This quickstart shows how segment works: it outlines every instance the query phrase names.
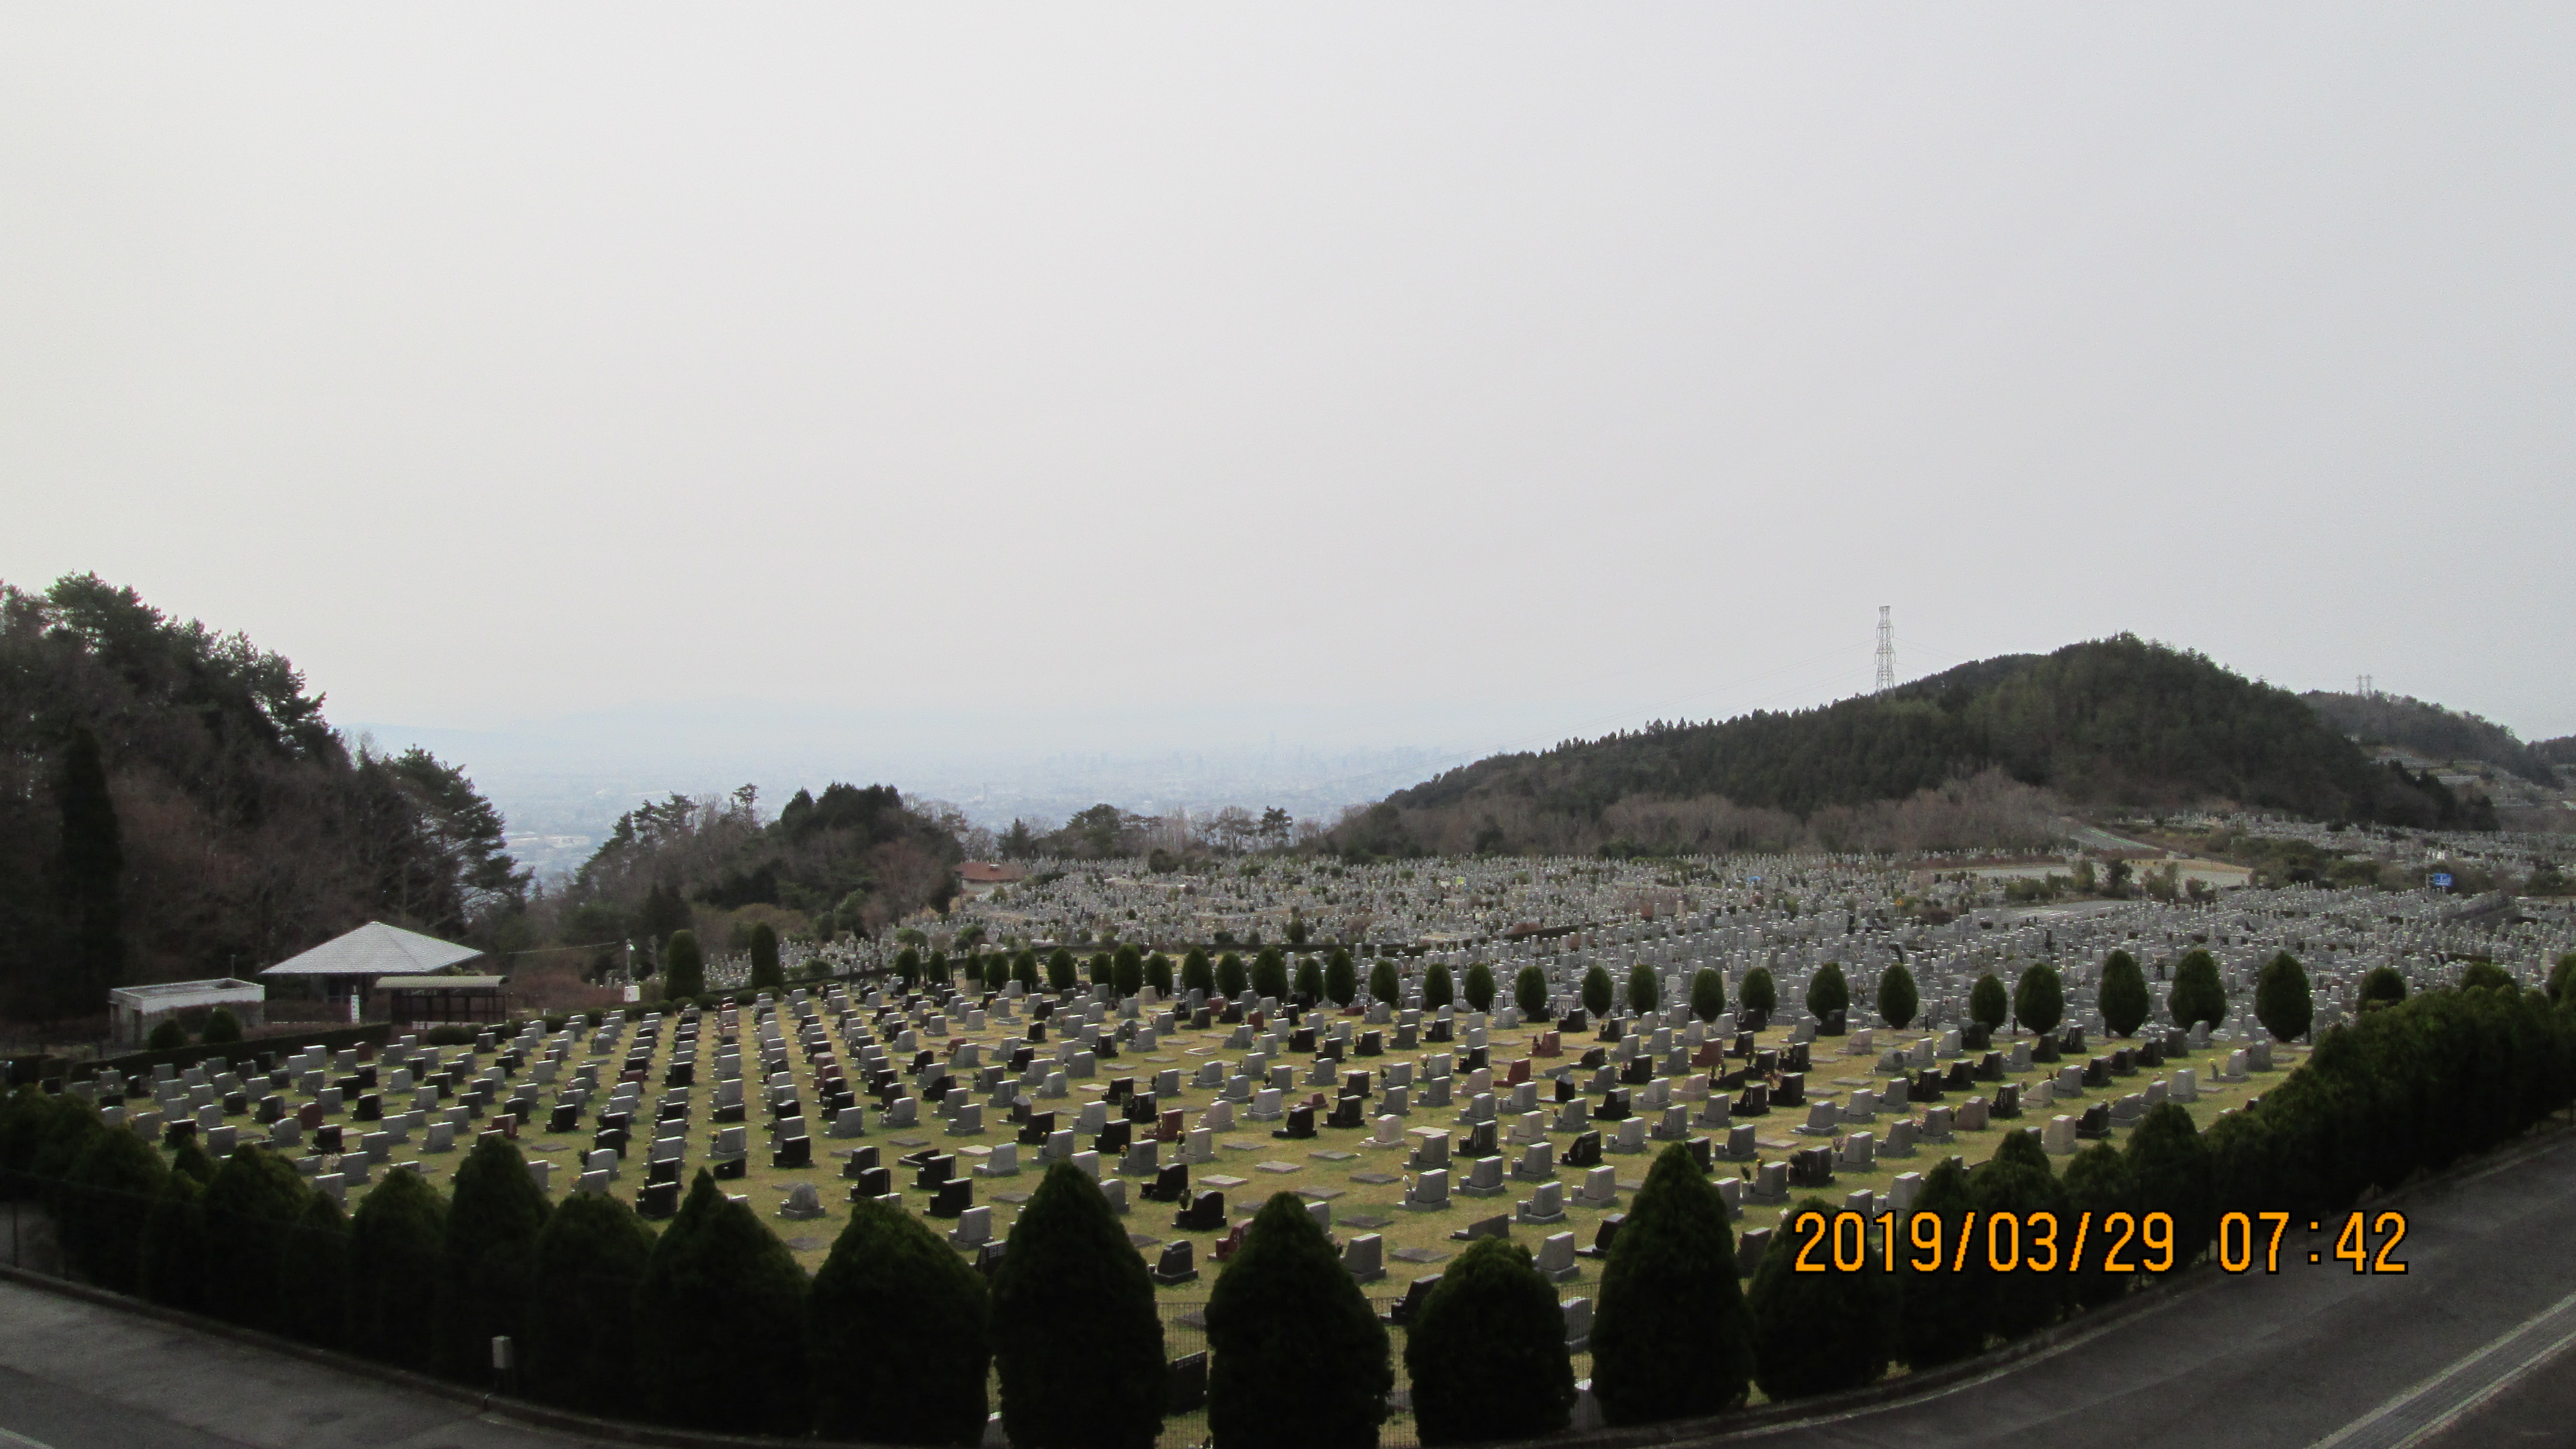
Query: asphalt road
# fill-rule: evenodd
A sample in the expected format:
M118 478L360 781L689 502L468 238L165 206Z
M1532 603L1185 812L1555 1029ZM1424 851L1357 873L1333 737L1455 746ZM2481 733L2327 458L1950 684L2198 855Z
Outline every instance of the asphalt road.
M2027 1446L2068 1449L2242 1446L2246 1449L2482 1449L2576 1442L2576 1212L2576 1133L2510 1162L2405 1197L2404 1275L2357 1275L2341 1262L2305 1263L2306 1252L2330 1253L2333 1233L2285 1235L2280 1273L2224 1278L2022 1363L1929 1397L1821 1422L1724 1436L1719 1442L1812 1449L1834 1446ZM11 1282L0 1285L0 1449L389 1449L561 1449L596 1442L479 1415L471 1406Z

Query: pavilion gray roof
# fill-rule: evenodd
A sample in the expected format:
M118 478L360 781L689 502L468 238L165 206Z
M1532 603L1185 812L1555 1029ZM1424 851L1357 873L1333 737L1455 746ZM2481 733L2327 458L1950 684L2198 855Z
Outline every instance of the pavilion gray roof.
M367 977L434 972L482 956L480 950L378 922L371 922L263 970L259 975L294 977Z

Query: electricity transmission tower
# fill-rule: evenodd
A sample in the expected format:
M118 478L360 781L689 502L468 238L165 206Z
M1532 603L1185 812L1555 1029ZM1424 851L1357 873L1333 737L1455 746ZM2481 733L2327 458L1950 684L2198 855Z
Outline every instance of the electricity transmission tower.
M1881 606L1877 632L1876 659L1876 672L1873 692L1883 692L1894 687L1896 682L1890 606Z

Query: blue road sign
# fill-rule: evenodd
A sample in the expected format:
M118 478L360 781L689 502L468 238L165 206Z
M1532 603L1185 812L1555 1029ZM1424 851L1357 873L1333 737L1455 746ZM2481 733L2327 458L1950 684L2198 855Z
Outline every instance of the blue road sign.
M2451 889L2454 884L2454 875L2444 872L2435 872L2430 877L2430 883L2434 888L2446 890Z

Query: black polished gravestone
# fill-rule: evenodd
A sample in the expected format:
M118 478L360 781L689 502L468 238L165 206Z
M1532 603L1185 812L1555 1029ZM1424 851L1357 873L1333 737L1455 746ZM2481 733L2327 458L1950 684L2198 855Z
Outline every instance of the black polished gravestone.
M1909 1086L1907 1100L1916 1103L1928 1103L1942 1101L1945 1085L1943 1074L1935 1070L1926 1069L1914 1075Z
M1602 1103L1593 1113L1598 1119L1608 1121L1621 1121L1631 1115L1631 1094L1623 1087L1607 1092Z
M1310 1104L1301 1104L1289 1110L1283 1128L1274 1130L1272 1135L1275 1139L1290 1140L1301 1140L1312 1139L1316 1133L1313 1108Z
M579 1105L572 1103L559 1103L551 1111L548 1121L547 1131L553 1135L575 1131L580 1123L581 1109Z
M1389 1326L1408 1327L1416 1318L1442 1280L1442 1274L1433 1274L1411 1280L1405 1296L1382 1317Z
M2038 1037L2031 1045L2031 1061L2036 1064L2054 1063L2060 1060L2060 1050L2056 1039L2045 1035Z
M1103 1099L1105 1103L1114 1105L1125 1102L1134 1094L1136 1080L1132 1077L1118 1077L1111 1081Z
M1344 1095L1338 1099L1325 1124L1328 1128L1341 1129L1356 1129L1364 1126L1365 1099L1356 1095Z
M1577 1060L1577 1067L1580 1071L1589 1072L1597 1071L1607 1066L1609 1057L1605 1048L1594 1047L1585 1051Z
M1559 1105L1568 1102L1583 1094L1570 1074L1555 1077L1554 1099Z
M2110 1064L2107 1058L2097 1056L2090 1059L2083 1070L2082 1084L2087 1090L2108 1087L2111 1082Z
M1818 1028L1818 1036L1843 1036L1847 1034L1847 1009L1837 1008L1826 1013Z
M1784 1051L1780 1061L1780 1071L1806 1073L1811 1070L1811 1055L1809 1043L1791 1043Z
M1174 1225L1177 1230L1192 1232L1220 1231L1226 1227L1226 1207L1224 1193L1214 1190L1202 1190L1190 1204L1175 1215Z
M1955 1091L1964 1092L1973 1090L1975 1072L1970 1063L1963 1058L1951 1063L1946 1073L1942 1075L1940 1085L1943 1091Z
M1989 1116L1996 1119L2018 1119L2022 1114L2018 1084L2006 1083L1997 1089Z
M747 1158L736 1157L716 1160L712 1165L712 1174L719 1181L741 1179L747 1176Z
M1568 1145L1562 1159L1562 1164L1569 1168L1591 1168L1601 1165L1602 1145L1601 1134L1595 1129L1578 1134Z
M1017 1134L1017 1142L1022 1145L1043 1146L1055 1129L1056 1115L1053 1111L1030 1112Z
M1999 1082L2004 1079L2005 1072L2003 1056L2000 1052L1989 1050L1983 1053L1976 1066L1974 1074L1977 1081Z
M317 1154L337 1154L343 1151L343 1130L337 1123L316 1128L313 1135L313 1151Z
M683 1164L679 1159L668 1158L647 1162L647 1184L667 1182L676 1183L680 1180Z
M2078 1121L2076 1137L2083 1140L2102 1140L2110 1136L2111 1124L2109 1106L2104 1103L2095 1103L2086 1107Z
M1173 1286L1194 1281L1199 1277L1194 1260L1194 1245L1187 1239L1176 1239L1163 1248L1157 1264L1150 1272L1153 1279L1159 1286Z
M1617 1234L1626 1217L1626 1213L1611 1213L1605 1215L1597 1224L1595 1241L1591 1246L1577 1249L1578 1255L1590 1258L1602 1259L1608 1256Z
M780 1141L772 1155L773 1170L787 1170L807 1168L812 1165L810 1137L802 1134L788 1137Z
M1969 1053L1979 1053L1989 1050L1991 1046L1991 1029L1982 1022L1971 1022L1961 1027L1961 1051Z
M1172 1360L1166 1370L1166 1401L1162 1411L1168 1418L1195 1413L1205 1406L1207 1395L1209 1355L1203 1350Z
M917 1163L915 1186L916 1190L935 1190L952 1179L955 1173L956 1161L954 1154L932 1153Z
M676 1181L646 1184L639 1195L637 1209L639 1215L650 1220L668 1219L676 1215L681 1185Z
M867 1171L878 1167L880 1160L879 1148L874 1145L865 1145L853 1149L844 1163L843 1177L854 1181Z
M1103 1129L1095 1139L1094 1150L1105 1157L1113 1156L1124 1153L1132 1142L1132 1123L1122 1118L1106 1122Z
M1184 1163L1174 1163L1159 1167L1155 1181L1140 1188L1140 1196L1147 1201L1180 1203L1187 1201L1189 1194L1188 1166Z
M1494 1121L1472 1124L1462 1155L1468 1162L1477 1161L1497 1155L1497 1125Z
M1705 1137L1689 1138L1688 1148L1699 1171L1705 1175L1713 1171L1715 1149L1712 1139Z
M928 1211L931 1217L957 1218L973 1205L973 1179L953 1177L938 1184L935 1190L933 1203Z
M1804 1074L1796 1072L1782 1072L1777 1088L1771 1094L1771 1105L1785 1107L1804 1106Z
M1815 1147L1793 1151L1789 1166L1789 1184L1792 1189L1813 1189L1827 1187L1833 1180L1833 1149L1829 1147Z
M884 1197L893 1193L891 1169L879 1166L873 1166L856 1173L849 1200L854 1203Z
M1653 1080L1654 1064L1650 1057L1640 1056L1631 1059L1620 1069L1619 1080L1626 1085L1643 1085Z
M1759 1081L1747 1081L1732 1107L1732 1113L1737 1116L1763 1116L1769 1112L1769 1090L1766 1083Z
M1141 1124L1151 1124L1155 1122L1159 1111L1158 1095L1150 1091L1131 1095L1124 1104L1124 1117L1127 1122Z
M2112 1076L2124 1078L2137 1075L2139 1067L2134 1053L2128 1049L2119 1049L2109 1055L2108 1070Z
M354 1120L370 1122L382 1120L382 1099L378 1094L370 1092L358 1096L352 1113ZM225 1097L225 1115L236 1115L240 1109L233 1104L239 1101L238 1093Z
M667 1069L663 1084L667 1087L686 1087L694 1085L694 1062L676 1062Z

